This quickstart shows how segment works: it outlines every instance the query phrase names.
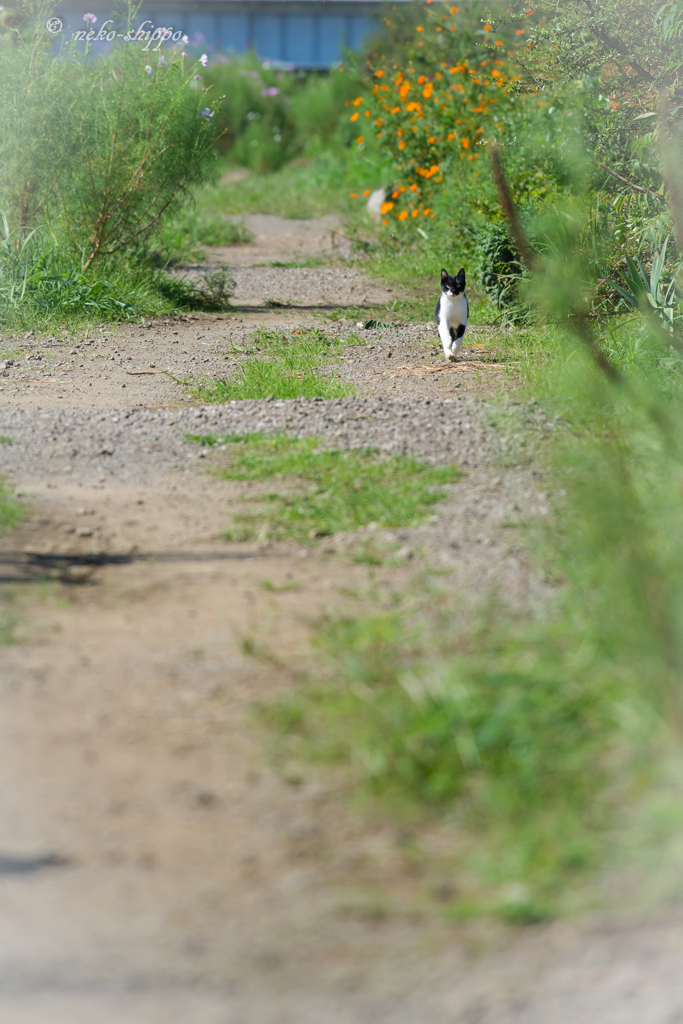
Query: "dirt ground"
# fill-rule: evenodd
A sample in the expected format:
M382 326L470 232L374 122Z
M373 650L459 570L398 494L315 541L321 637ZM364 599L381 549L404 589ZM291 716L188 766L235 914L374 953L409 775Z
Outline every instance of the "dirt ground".
M8 1024L447 1024L672 1024L683 1019L683 919L677 907L639 916L627 908L524 929L450 922L443 910L459 886L448 861L458 831L447 823L410 833L354 803L338 771L276 761L258 706L298 685L300 671L316 667L307 642L320 615L382 607L430 563L467 606L493 586L511 596L528 594L535 580L511 523L546 511L532 469L499 457L508 440L488 426L488 404L512 399L513 374L497 356L495 331L468 332L463 362L446 367L431 324L363 330L351 319L322 327L343 336L363 332L367 345L345 347L339 372L356 384L358 398L332 402L231 403L222 409L194 409L178 379L229 374L238 365L233 352L256 323L321 326L310 309L269 308L269 298L325 306L337 268L309 268L306 280L249 264L329 252L333 222L311 227L262 218L250 250L211 256L242 263L244 300L231 315L175 318L93 332L90 337L5 339L0 385L1 470L14 482L27 508L26 521L0 545L0 584L19 642L0 647L0 753L4 782L0 803L0 1019ZM430 523L380 539L403 546L398 565L370 569L349 558L342 539L312 544L228 544L220 537L243 489L211 473L221 461L184 439L187 432L283 429L346 446L373 445L459 463L466 472ZM338 277L334 305L360 305L358 294L381 295L381 287L356 273Z

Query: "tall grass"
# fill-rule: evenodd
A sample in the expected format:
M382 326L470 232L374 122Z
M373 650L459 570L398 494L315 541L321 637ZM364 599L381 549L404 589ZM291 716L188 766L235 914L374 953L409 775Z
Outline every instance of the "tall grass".
M0 41L0 83L4 99L0 107L0 205L4 218L1 258L3 292L9 300L2 313L11 320L74 315L119 318L132 310L131 292L137 292L137 313L155 311L164 303L163 279L146 273L155 232L191 198L190 190L208 180L215 160L214 143L218 131L195 69L175 50L151 57L136 46L120 44L95 59L67 42L57 54L44 26L48 10L41 4L27 7ZM110 272L121 262L126 273Z

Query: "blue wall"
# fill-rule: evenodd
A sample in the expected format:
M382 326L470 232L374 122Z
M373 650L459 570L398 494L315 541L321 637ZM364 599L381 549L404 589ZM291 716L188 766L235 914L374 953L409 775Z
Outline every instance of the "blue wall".
M152 19L154 26L167 26L182 30L189 37L192 48L204 47L207 52L241 53L250 48L254 48L260 57L285 62L298 67L328 67L342 59L344 47L352 49L358 47L373 26L373 19L362 13L336 15L328 12L267 14L247 11L243 13L197 13L153 14Z

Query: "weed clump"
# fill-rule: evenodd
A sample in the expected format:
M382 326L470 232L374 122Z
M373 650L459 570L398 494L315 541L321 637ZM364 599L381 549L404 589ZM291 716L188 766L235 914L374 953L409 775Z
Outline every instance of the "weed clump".
M11 495L4 482L0 479L0 533L1 533L17 525L21 520L23 516L23 510L21 506ZM11 444L12 440L9 438L1 438L0 443Z
M340 380L331 371L341 342L319 330L299 330L287 333L259 327L252 336L251 346L247 351L247 357L241 361L235 378L227 378L191 386L190 394L202 403L220 403L232 400L272 398L276 399L321 398L332 399L346 397L353 393L352 386Z
M225 446L228 464L219 471L222 478L241 481L279 481L281 491L260 495L257 510L234 515L235 525L226 535L229 540L272 539L305 541L343 531L352 531L372 523L391 529L410 525L424 517L428 510L445 497L444 487L458 478L459 472L454 467L432 467L405 456L384 457L372 449L346 452L320 449L318 439L294 439L283 436L252 435L223 437L211 435L193 438L204 445Z

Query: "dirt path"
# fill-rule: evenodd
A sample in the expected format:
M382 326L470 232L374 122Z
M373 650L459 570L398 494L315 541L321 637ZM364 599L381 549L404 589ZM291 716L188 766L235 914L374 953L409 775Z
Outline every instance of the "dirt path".
M0 466L16 483L29 512L23 525L1 543L0 579L21 643L2 647L0 746L4 781L0 812L0 1020L15 1024L358 1024L574 1023L673 1024L683 1008L682 923L673 913L649 924L593 919L520 931L448 923L443 913L444 859L453 826L427 828L406 843L405 831L350 807L342 778L334 771L272 762L270 736L254 708L297 685L297 670L312 664L308 644L313 620L326 610L355 613L389 603L427 563L438 567L464 602L493 584L514 596L530 587L529 565L508 524L517 517L543 513L543 497L526 467L496 462L500 439L489 427L485 401L509 378L492 333L473 334L464 363L443 370L432 328L420 324L366 331L368 345L345 348L340 372L355 383L359 397L337 401L248 402L198 410L173 378L233 372L228 339L240 343L256 322L321 325L300 312L241 309L227 317L182 318L94 333L90 339L16 342L1 381L0 410ZM459 463L466 472L432 522L380 538L406 551L398 566L370 570L349 558L343 540L324 539L309 547L264 543L229 545L220 537L242 488L210 474L221 453L204 454L184 436L189 432L258 430L322 437L333 446L366 446ZM348 335L354 321L324 327ZM407 847L425 850L418 869Z

